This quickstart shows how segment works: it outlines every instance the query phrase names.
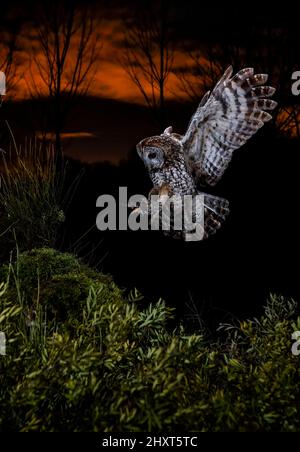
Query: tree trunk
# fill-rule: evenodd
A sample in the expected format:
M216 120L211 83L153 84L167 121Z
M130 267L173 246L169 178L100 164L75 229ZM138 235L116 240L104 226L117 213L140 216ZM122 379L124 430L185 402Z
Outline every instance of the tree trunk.
M165 9L164 0L161 0L161 12L160 35L160 80L159 87L160 91L159 108L159 114L162 127L166 127L165 108L164 95L165 73L164 75L165 69L165 25L166 27L165 18Z

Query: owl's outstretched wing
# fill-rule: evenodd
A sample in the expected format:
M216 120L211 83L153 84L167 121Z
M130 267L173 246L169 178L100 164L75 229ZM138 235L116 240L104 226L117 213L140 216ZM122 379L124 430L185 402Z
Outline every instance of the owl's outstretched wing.
M273 117L266 110L273 110L278 103L268 98L274 94L275 88L268 86L263 86L269 77L265 74L254 74L253 68L245 68L232 77L233 67L229 67L211 93L206 93L192 119L186 133L182 139L182 143L188 164L196 180L202 185L214 185L220 180L230 161L234 150L240 147L266 123Z

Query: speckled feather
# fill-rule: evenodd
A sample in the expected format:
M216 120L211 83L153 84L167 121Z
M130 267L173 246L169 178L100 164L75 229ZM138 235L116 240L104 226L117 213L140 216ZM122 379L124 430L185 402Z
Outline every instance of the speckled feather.
M245 68L232 77L232 67L229 67L219 81L211 93L206 93L192 119L184 136L172 133L172 128L168 127L161 135L146 138L137 145L138 154L143 159L153 183L155 192L159 193L162 188L168 191L169 195L195 195L200 193L197 187L208 185L213 186L220 180L230 161L234 150L239 148L267 122L273 117L268 112L276 107L277 103L269 98L274 94L275 89L269 86L263 86L269 77L265 74L254 74L253 68ZM204 193L204 239L218 230L229 212L229 204L227 200ZM148 157L151 152L158 152L160 158L149 163ZM173 237L184 237L184 233L174 232Z
M266 123L273 117L266 110L273 110L278 104L269 98L275 93L275 88L268 86L262 86L269 77L265 74L255 74L252 68L243 69L231 78L233 67L229 67L212 92L208 92L204 97L193 117L187 131L182 140L184 150L189 168L198 183L202 185L214 185L220 180L230 161L234 150L240 147Z

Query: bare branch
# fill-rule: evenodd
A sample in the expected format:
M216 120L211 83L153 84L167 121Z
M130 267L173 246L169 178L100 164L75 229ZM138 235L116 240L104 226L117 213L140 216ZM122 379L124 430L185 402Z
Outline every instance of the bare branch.
M38 26L36 56L32 59L35 70L35 74L31 69L30 86L30 92L33 97L40 98L48 96L52 107L49 120L55 133L57 150L61 151L61 143L60 136L72 103L76 97L87 94L91 84L98 59L99 43L99 38L95 31L95 25L92 11L90 7L81 5L79 9L71 2L54 0L45 11L40 11L37 24ZM38 75L39 83L34 79Z
M121 63L131 80L136 85L143 97L147 105L153 110L156 117L163 127L166 121L165 102L165 93L168 77L173 67L174 54L169 35L166 6L164 1L162 0L159 12L155 14L150 11L146 13L138 14L136 20L129 24L125 22L124 45L124 54Z

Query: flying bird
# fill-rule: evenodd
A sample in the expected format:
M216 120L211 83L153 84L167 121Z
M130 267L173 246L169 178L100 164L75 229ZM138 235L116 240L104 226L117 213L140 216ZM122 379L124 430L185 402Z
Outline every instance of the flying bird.
M161 135L146 138L137 144L137 151L148 171L153 184L149 197L155 193L162 199L173 196L195 195L199 194L203 195L204 205L203 238L207 238L219 229L229 212L229 202L225 199L208 194L202 191L202 187L211 187L217 184L222 177L232 158L233 152L244 144L267 122L273 118L269 112L276 107L277 103L269 98L275 93L275 88L266 85L268 74L255 74L253 68L244 68L232 77L233 69L230 65L213 90L205 94L192 118L185 134L181 135L172 132L172 127L167 127ZM175 237L186 238L186 231L179 232L174 230L169 233Z

